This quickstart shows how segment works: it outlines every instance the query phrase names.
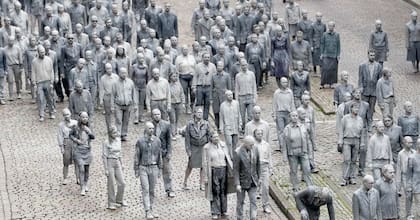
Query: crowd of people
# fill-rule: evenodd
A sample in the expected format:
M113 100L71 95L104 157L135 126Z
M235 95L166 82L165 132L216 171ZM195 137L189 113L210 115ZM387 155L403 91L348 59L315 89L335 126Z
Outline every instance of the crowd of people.
M199 0L191 19L191 28L195 38L190 47L178 44L178 16L172 12L170 3L165 3L162 8L153 0L122 1L121 5L111 1L50 0L42 1L3 0L1 4L0 53L0 104L5 105L4 85L7 80L9 100L22 99L23 85L38 106L39 121L55 118L56 105L68 97L68 107L62 111L63 120L59 125L57 138L63 157L63 184L68 184L69 165L75 163L75 172L82 197L88 192L89 166L92 160L91 141L95 139L93 118L104 115L108 137L103 143L102 159L108 182L108 209L113 210L127 205L123 198L125 184L121 161L121 143L128 140L130 122L144 127L144 132L135 144L134 173L141 180L143 204L147 220L160 216L153 209L157 178L162 177L168 198L175 197L172 182L172 142L183 136L188 157L182 189L189 190L188 180L193 168L200 168L200 188L210 202L212 220L227 216L227 194L237 192L236 219L243 219L245 193L249 195L251 220L257 217L257 197L261 195L264 213L271 214L268 200L269 179L273 173L272 150L282 151L284 163L289 165L292 188L302 219L319 219L320 206L327 204L330 219L334 219L333 193L327 188L312 185L311 174L319 172L314 159L317 150L316 139L315 113L311 105L311 78L321 76L320 89L334 89L333 102L336 108L337 151L343 154L342 187L356 183L356 173L363 178L361 187L353 194L353 219L397 219L403 216L399 209L399 195L404 194L407 219L412 219L412 203L414 199L417 218L420 218L420 118L414 113L411 101L404 102L404 113L394 122L394 109L397 104L390 69L385 66L389 53L388 38L380 20L376 20L374 29L367 44L367 61L359 66L358 85L353 87L346 71L340 72L340 83L337 74L341 51L340 36L335 30L335 21L324 23L322 13L316 12L314 22L309 18L309 13L292 0L288 0L284 6L285 17L281 18L270 0L237 1L234 8L229 0ZM277 145L272 148L268 123L261 118L262 110L258 103L258 93L266 89L271 75L275 79L277 88L272 95L272 116L275 121ZM412 62L414 71L418 72L420 56L420 26L417 22L417 13L413 12L407 25L407 60ZM179 124L181 114L191 115L185 126ZM376 105L380 108L382 120L373 120ZM299 166L302 171L302 179L308 187L302 190L298 176ZM215 130L209 121L210 115L214 117ZM365 175L368 170L372 170L372 175Z

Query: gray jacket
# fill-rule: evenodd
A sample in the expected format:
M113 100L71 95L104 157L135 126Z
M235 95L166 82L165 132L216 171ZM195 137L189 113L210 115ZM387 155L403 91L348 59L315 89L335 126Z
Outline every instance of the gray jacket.
M361 187L361 188L357 189L353 194L352 200L352 204L353 220L382 220L382 214L380 204L380 199L379 192L374 188L373 188L368 192Z
M256 187L258 186L260 171L260 163L259 154L257 148L254 146L250 151L251 156L249 157L247 152L245 148L242 146L237 148L234 161L234 180L236 186L240 185L242 189L248 189L252 187Z
M417 153L415 153L409 157L408 161L407 174L407 185L408 189L411 189L413 194L417 194L420 193L420 154L416 152Z
M378 81L382 76L382 67L379 63L375 62L373 64L373 73L370 72L369 63L370 62L362 63L359 67L359 77L358 84L360 89L361 87L362 91L362 95L365 96L372 96L376 97L376 86Z
M159 38L164 39L169 39L173 36L179 37L178 36L178 27L177 16L174 14L169 12L169 13L164 12L160 14L158 18L158 34Z
M172 154L172 145L171 140L172 142L171 131L171 126L169 122L167 121L161 120L157 123L154 123L155 125L154 135L160 139L161 145L161 151L162 157L165 157Z

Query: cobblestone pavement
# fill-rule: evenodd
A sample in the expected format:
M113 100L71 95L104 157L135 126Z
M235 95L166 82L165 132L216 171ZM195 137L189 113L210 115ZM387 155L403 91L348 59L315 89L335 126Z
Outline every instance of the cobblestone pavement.
M0 171L0 197L4 202L2 208L8 218L21 219L131 219L144 217L141 200L139 180L134 178L132 167L133 144L142 131L142 126L130 125L129 141L123 145L123 162L125 179L127 183L126 200L130 206L115 212L106 211L106 181L103 171L100 155L100 144L105 138L103 116L98 112L94 122L97 139L93 144L94 161L92 168L88 197L79 197L79 189L75 183L65 186L60 185L62 161L55 139L56 126L60 117L53 121L48 120L43 123L37 121L35 105L30 104L29 97L25 96L23 100L1 107L0 134L1 148L7 177ZM326 0L322 1L297 1L301 6L309 11L312 19L316 11L324 12L324 21L334 20L342 41L342 58L338 69L350 71L351 83L356 83L358 64L366 60L368 36L374 28L374 21L378 18L383 20L384 30L388 32L391 47L389 61L384 65L393 68L397 97L400 103L406 100L412 100L416 109L420 109L419 92L416 88L420 77L411 73L411 64L405 61L404 34L404 25L408 20L412 7L405 2L392 0L343 0L339 1ZM161 181L157 190L156 209L161 215L161 219L209 219L209 205L202 192L198 188L198 171L193 171L191 182L193 190L184 193L180 188L183 178L186 161L182 139L178 139L175 146L173 159L175 191L178 196L174 199L166 199ZM336 142L334 116L326 116L317 110L317 146L316 161L323 174L313 176L318 185L337 185L341 175L341 155L336 152ZM178 14L181 37L180 42L190 44L192 37L189 31L189 24L192 10L198 5L194 0L180 1L171 0L174 4L174 11ZM276 173L272 178L288 196L288 200L292 203L289 185L288 166L281 161L279 153L274 153ZM333 188L338 198L336 205L339 211L337 219L350 219L348 204L351 200L351 194L358 186L342 188ZM271 79L269 86L260 94L259 103L265 109L270 109L271 99L275 83ZM326 102L322 104L332 103L331 91L325 90L319 91L315 85L311 91ZM274 213L270 216L259 215L259 219L284 219L277 207L273 204ZM234 217L235 195L229 195L229 214ZM273 11L278 11L282 14L284 10L281 1L274 1L275 5ZM272 123L270 112L266 111L263 118ZM273 149L276 145L274 126L272 122ZM396 116L400 114L402 109L400 104L396 110ZM58 113L65 105L58 105ZM0 157L0 169L2 169L2 157ZM72 171L71 178L75 179Z

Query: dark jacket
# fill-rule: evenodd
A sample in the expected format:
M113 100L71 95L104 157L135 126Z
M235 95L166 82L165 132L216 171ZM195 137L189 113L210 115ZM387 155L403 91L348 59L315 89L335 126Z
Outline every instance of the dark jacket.
M154 123L155 125L154 135L160 139L161 145L161 151L162 157L165 157L172 154L171 133L171 126L169 122L162 120L161 119L158 123Z
M5 72L7 67L6 61L6 57L4 51L4 49L0 48L0 77L4 77L5 76Z
M236 186L240 185L242 189L247 189L258 186L260 171L260 161L258 152L255 146L250 150L251 158L249 158L247 154L247 150L242 146L238 148L237 147L234 162L234 178Z
M372 96L376 97L376 86L378 81L382 76L382 67L379 63L375 62L373 64L373 74L370 73L369 64L369 62L367 62L359 65L359 77L358 84L360 89L361 87L362 91L362 95L365 96Z
M175 15L176 14L163 12L163 13L160 14L158 18L158 34L159 38L164 39L169 39L173 36L179 37L178 36L178 27L177 16Z

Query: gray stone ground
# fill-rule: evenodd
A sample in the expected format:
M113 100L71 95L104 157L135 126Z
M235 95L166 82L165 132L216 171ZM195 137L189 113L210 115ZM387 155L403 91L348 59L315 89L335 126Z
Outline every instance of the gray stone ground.
M2 201L2 210L7 219L117 219L140 219L144 217L141 199L139 180L134 178L132 167L133 144L142 131L142 125L136 126L130 124L130 132L129 141L123 145L123 159L125 178L127 183L126 200L130 206L115 212L106 211L106 181L103 171L100 155L100 144L105 138L103 117L98 111L95 117L95 131L98 139L93 142L94 161L92 168L89 194L85 197L79 196L79 189L75 183L65 186L60 185L61 177L61 158L55 139L56 127L60 119L59 114L55 121L47 120L43 123L37 122L36 105L30 104L29 96L25 95L24 100L14 102L0 108L0 139L1 143L0 166L0 197ZM374 21L378 18L383 20L384 30L388 32L391 48L389 60L385 65L393 69L397 97L400 103L406 100L413 101L415 109L420 109L419 94L417 87L419 77L411 72L411 64L405 61L404 34L404 24L408 21L412 6L402 1L390 0L343 0L339 1L326 0L322 1L297 1L301 6L309 11L312 19L316 11L323 12L325 21L335 20L342 40L342 57L339 70L349 70L352 83L357 83L358 64L365 61L369 34L374 28ZM186 161L183 144L183 139L179 138L175 145L173 161L175 190L177 195L176 199L166 199L161 181L157 190L156 209L161 215L161 219L209 219L209 205L202 192L198 188L198 170L193 172L191 182L193 190L184 193L180 188L183 178ZM317 111L317 146L316 161L323 174L314 175L315 182L320 185L336 186L333 190L336 196L336 206L339 211L337 219L350 219L349 206L351 194L358 186L352 186L344 188L337 187L341 174L341 155L336 152L336 141L334 116L326 116ZM181 36L180 42L190 45L192 36L189 31L189 24L192 10L197 6L196 1L173 1L175 10L178 14ZM288 202L292 202L289 185L288 166L281 161L279 153L274 152L276 173L272 178L288 197ZM271 98L275 87L274 81L270 80L269 86L261 92L258 104L265 108L264 118L271 123L273 149L276 145L274 123L270 115ZM317 78L313 78L312 93L324 101L323 106L332 103L331 91L325 90L319 91L317 87ZM259 215L259 219L284 219L277 207L273 204L274 213L270 216ZM229 214L234 217L236 200L235 195L229 195ZM283 4L277 0L274 4L274 10L284 14ZM396 116L401 114L401 104L397 108ZM58 105L58 113L65 106ZM71 178L74 179L74 175L71 171Z

